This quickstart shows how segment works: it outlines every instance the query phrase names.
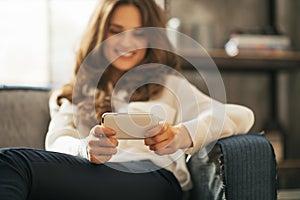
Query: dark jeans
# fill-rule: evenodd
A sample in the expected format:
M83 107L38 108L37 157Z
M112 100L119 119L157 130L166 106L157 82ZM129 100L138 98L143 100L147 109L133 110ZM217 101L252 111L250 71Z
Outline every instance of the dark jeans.
M133 173L121 171L103 164L97 165L91 163L85 159L69 155L59 153L30 149L0 149L0 200L23 200L27 199L48 200L64 200L73 199L95 200L99 199L104 200L124 199L163 200L177 200L182 199L182 192L177 180L172 173L164 169L161 169L150 172L138 173ZM120 167L137 166L149 165L149 161L113 164Z

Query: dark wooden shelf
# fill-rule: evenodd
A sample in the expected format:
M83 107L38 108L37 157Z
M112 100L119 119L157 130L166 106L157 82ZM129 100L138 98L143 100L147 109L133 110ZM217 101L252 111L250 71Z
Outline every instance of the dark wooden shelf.
M190 49L186 49L179 52L188 60L197 63L201 63L210 56L220 71L221 70L249 70L256 71L285 70L293 70L300 69L300 52L284 51L241 51L238 55L233 57L228 55L223 49L216 49L210 50L205 54L198 55L197 51ZM183 69L189 69L193 66L187 62L183 60Z

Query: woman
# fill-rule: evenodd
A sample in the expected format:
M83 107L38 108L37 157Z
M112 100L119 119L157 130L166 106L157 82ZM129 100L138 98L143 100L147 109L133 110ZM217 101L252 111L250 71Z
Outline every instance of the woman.
M199 91L178 74L179 68L176 56L169 51L157 48L151 48L157 43L163 43L167 49L172 48L165 35L144 27L165 28L166 19L162 10L151 0L103 0L93 14L77 55L74 80L59 90L53 92L50 99L51 121L46 139L46 151L27 149L5 149L0 152L0 199L121 199L182 199L182 190L188 190L191 186L190 176L185 164L185 155L197 152L211 142L223 137L247 132L253 124L254 119L252 111L242 106L222 104L213 100ZM115 135L116 131L101 124L101 117L104 112L151 112L164 120L164 122L147 131L143 140L118 140ZM148 66L148 63L158 63L163 65ZM217 121L219 125L211 127Z

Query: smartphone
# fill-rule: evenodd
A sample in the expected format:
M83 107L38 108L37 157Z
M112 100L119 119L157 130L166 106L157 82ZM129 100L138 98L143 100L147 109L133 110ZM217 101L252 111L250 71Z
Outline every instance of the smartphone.
M106 127L108 127L116 131L116 137L119 139L144 139L146 131L158 125L159 123L159 118L149 113L104 113L102 116L102 124Z

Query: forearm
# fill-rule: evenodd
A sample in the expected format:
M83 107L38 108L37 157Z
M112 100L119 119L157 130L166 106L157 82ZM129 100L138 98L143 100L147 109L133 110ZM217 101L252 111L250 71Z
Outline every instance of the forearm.
M177 133L178 139L180 142L180 149L187 149L193 147L193 142L191 136L189 132L185 126L181 124L174 126L175 129L177 129Z
M224 112L213 112L212 110L208 110L202 113L195 119L182 123L186 128L190 135L193 143L192 147L186 150L186 153L192 154L198 151L207 145L221 138L228 137L237 134L242 134L247 133L252 126L254 122L254 117L253 112L249 109L245 107L237 105L224 105Z

